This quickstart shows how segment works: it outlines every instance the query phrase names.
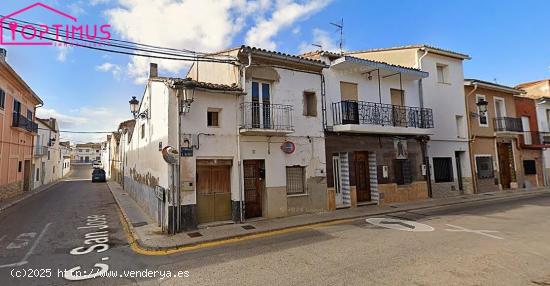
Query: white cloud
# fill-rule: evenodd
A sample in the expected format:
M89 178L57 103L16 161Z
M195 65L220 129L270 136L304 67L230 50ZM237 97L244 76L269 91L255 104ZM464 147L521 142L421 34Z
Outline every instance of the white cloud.
M96 70L98 71L105 72L111 72L114 78L118 80L120 79L120 76L122 69L119 65L108 62L106 62L98 66L96 66Z
M256 23L246 34L246 43L250 45L256 46L267 49L275 50L278 47L273 38L283 29L289 27L297 21L303 21L329 4L330 0L310 0L303 3L294 2L289 0L278 0L275 9L269 18L258 19Z
M121 116L121 112L112 108L106 107L82 107L77 109L69 110L66 114L53 109L41 107L37 109L37 117L42 118L47 118L52 117L57 119L61 130L84 131L107 132L115 131L119 123L128 119L131 116ZM63 132L61 135L62 139L80 142L97 142L104 139L107 134L99 133L78 134L72 133L67 133Z
M308 43L306 42L302 42L299 47L299 52L302 53L319 49L318 47L311 45L313 44L320 45L324 51L339 52L339 47L335 40L336 35L332 35L327 31L315 28L312 33L313 33L313 37L312 42Z
M118 0L118 6L105 12L114 30L124 38L131 41L173 48L194 50L202 52L216 51L227 48L232 44L235 36L244 29L246 33L246 43L266 48L276 48L274 38L282 29L291 27L293 23L306 19L310 15L325 7L331 0L279 0L275 1L265 0L159 0L155 1L145 0ZM149 63L153 61L159 64L159 69L161 73L177 74L189 66L189 62L153 59L141 57L132 57L126 68L129 76L133 78L136 83L143 83L147 80Z
M72 50L72 47L63 45L59 46L56 46L57 50L57 55L56 59L61 62L65 62L67 58L68 53Z

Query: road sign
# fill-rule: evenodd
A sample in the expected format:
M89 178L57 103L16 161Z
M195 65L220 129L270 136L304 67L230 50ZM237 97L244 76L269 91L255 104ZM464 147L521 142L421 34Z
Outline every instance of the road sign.
M412 221L404 220L389 218L367 218L366 222L377 226L392 229L405 231L418 232L427 232L432 231L435 229L428 225Z

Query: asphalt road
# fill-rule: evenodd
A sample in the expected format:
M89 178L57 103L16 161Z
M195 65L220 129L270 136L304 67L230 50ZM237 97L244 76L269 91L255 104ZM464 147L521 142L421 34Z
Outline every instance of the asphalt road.
M72 177L0 214L0 285L63 285L67 284L102 285L303 285L543 285L550 282L550 195L545 195L504 201L480 202L420 211L393 214L368 223L363 219L335 225L309 229L287 234L166 256L147 256L136 254L129 248L114 199L104 183L90 183L90 166L73 165ZM65 279L82 279L107 267L116 278L101 277L75 281Z

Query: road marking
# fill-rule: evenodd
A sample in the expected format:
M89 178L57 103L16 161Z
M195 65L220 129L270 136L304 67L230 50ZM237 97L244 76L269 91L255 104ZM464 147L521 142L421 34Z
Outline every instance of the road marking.
M22 248L27 246L32 239L36 236L36 232L33 232L29 233L23 233L19 235L15 238L15 241L10 243L6 248L7 249L17 249Z
M28 263L27 259L30 257L36 248L40 240L41 240L48 228L52 223L51 222L45 225L45 226L39 235L37 239L36 239L31 247L20 262L10 264L0 265L0 268L13 267L24 265Z
M374 225L391 229L406 231L417 232L427 232L432 231L435 229L428 225L420 223L413 221L404 220L389 218L367 218L366 222Z
M493 233L498 232L500 231L490 230L473 230L469 229L459 226L448 224L446 224L447 226L455 228L453 229L445 229L446 231L453 232L465 232L477 234L485 236L492 238L499 239L504 239L504 238L494 235L488 233Z
M8 235L2 235L4 236L0 237L0 242L4 239L6 239L4 238Z

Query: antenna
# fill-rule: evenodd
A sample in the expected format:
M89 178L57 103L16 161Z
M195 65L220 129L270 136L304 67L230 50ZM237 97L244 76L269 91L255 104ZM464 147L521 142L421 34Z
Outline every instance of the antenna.
M340 41L339 43L340 53L343 54L343 38L344 22L343 18L342 18L339 24L331 22L330 24L336 27L337 27L337 33L339 30L340 36Z
M320 44L312 43L311 45L319 48L319 50L322 50L322 45Z

